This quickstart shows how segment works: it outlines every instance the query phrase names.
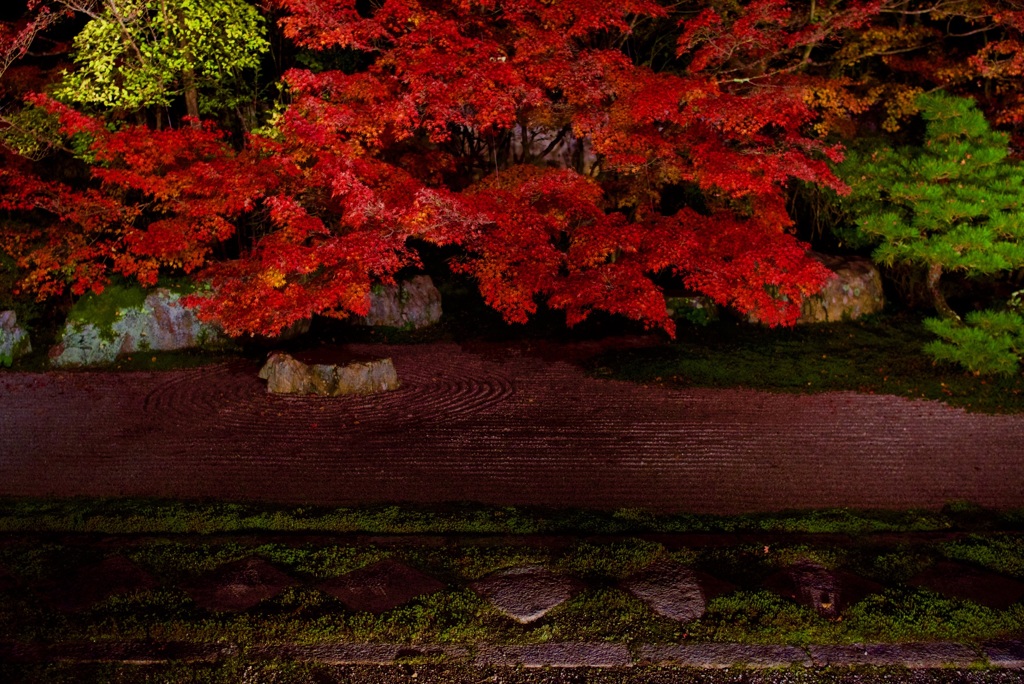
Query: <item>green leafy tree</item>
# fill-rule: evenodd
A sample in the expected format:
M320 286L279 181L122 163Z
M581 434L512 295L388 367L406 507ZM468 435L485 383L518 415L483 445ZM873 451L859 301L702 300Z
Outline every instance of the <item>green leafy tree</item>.
M923 145L877 149L867 154L851 153L839 172L853 189L848 202L862 239L876 245L872 258L883 264L905 263L926 268L927 285L940 319L931 319L926 325L947 341L930 344L927 350L940 360L955 360L977 372L1006 372L1014 367L1022 346L1014 341L1014 325L1023 330L1018 315L1006 312L975 312L964 322L948 303L940 285L943 273L958 272L974 277L1004 273L1024 266L1024 167L1008 158L1009 136L991 129L973 101L939 92L921 95L916 99L926 123Z
M241 0L62 0L62 4L91 18L74 40L75 71L66 74L55 90L56 96L68 102L126 110L137 110L149 107L168 107L174 98L183 96L188 115L197 118L204 113L233 104L224 95L226 88L244 70L257 68L262 54L269 48L263 19L254 7ZM204 108L200 101L201 91L210 101Z

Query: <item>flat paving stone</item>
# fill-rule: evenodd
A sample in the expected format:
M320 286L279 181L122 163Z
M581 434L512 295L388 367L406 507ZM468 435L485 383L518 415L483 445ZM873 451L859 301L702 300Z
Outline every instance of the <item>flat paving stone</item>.
M547 644L500 646L491 645L479 646L474 664L476 667L490 666L538 668L543 667L623 667L632 665L631 653L624 644L592 643L549 643Z
M556 574L546 568L539 566L522 566L500 571L472 584L471 588L478 594L484 597L500 612L522 624L527 624L540 619L550 611L570 598L578 587L578 583L571 578Z
M318 588L340 600L345 606L354 611L365 611L378 614L385 612L406 603L416 597L441 591L445 586L442 582L398 561L386 559L320 584Z
M287 588L299 584L296 580L263 559L253 557L222 565L212 572L186 584L185 590L200 607L211 611L228 612L244 611L267 599L278 595Z
M965 599L994 609L1003 610L1024 598L1024 583L990 571L957 562L942 561L920 573L910 580L911 585L926 588L948 597Z
M640 647L638 662L644 665L669 665L715 669L736 667L753 668L786 668L794 666L811 666L811 660L803 649L787 646L732 644L728 643L694 643L675 645L647 645Z
M983 660L977 651L964 645L952 643L937 642L933 643L838 645L821 645L808 647L811 658L816 666L879 666L892 665L914 668L968 667Z
M149 590L155 588L158 584L152 575L124 556L111 556L98 563L81 567L67 580L47 587L43 590L52 604L60 610L73 611L85 609L111 596Z
M684 565L669 561L659 561L623 581L621 587L645 603L655 612L670 619L686 623L700 618L705 613L707 601L715 596L729 592L732 587L726 583L695 571Z
M306 645L285 644L250 649L246 654L259 659L278 659L307 662L315 662L330 665L390 665L408 658L434 657L439 656L456 659L466 659L470 653L467 648L455 646L431 645L373 644L340 644Z
M1024 641L995 641L984 644L983 648L983 652L992 666L1010 669L1024 669Z

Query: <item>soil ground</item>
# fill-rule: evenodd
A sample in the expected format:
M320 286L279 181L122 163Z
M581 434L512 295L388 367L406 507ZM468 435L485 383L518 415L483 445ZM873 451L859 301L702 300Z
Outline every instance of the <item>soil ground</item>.
M0 374L0 495L48 497L96 496L231 500L326 505L468 501L487 504L595 508L642 508L655 511L728 514L798 508L934 508L962 499L990 508L1020 508L1024 491L1024 415L975 415L934 402L842 392L811 395L776 394L747 390L676 389L592 378L572 362L608 349L521 342L501 343L336 346L318 351L319 360L391 356L403 385L400 390L375 396L334 398L269 396L257 376L257 362L236 361L190 370L124 373L96 371Z

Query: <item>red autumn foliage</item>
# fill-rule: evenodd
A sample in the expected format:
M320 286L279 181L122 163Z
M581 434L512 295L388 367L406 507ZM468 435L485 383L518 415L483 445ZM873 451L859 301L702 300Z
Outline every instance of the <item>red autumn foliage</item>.
M794 178L843 190L826 163L839 153L811 136L812 111L800 80L781 75L773 87L759 87L711 73L726 66L722 50L751 60L822 37L820 27L777 30L790 11L778 0L754 1L744 22L724 22L706 13L682 25L680 51L690 68L671 75L634 64L620 48L638 17L662 21L667 10L652 0L461 0L386 0L370 12L352 0L270 0L286 35L306 50L350 49L366 53L369 66L357 72L292 70L284 75L292 101L269 135L250 136L239 151L212 125L159 130L128 124L111 131L95 119L41 97L33 101L59 117L64 134L86 141L91 178L88 188L32 179L25 165L0 172L8 210L33 213L32 227L4 235L4 246L30 274L25 284L44 294L100 288L108 274L119 273L151 285L161 270L181 270L211 284L209 293L194 297L202 313L231 332L272 334L311 314L364 314L370 287L419 262L410 239L462 249L454 268L475 278L487 302L511 321L523 321L542 304L565 311L570 326L601 309L674 332L655 275L673 273L687 286L772 324L792 324L804 297L820 288L828 274L789 233L785 188ZM663 216L659 199L668 186L690 186L703 197L702 205ZM555 154L567 150L570 163L554 162Z

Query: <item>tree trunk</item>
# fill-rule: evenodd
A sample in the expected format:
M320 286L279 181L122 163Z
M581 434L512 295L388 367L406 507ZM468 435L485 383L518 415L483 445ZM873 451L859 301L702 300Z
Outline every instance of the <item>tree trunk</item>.
M188 68L182 73L185 102L186 102L187 115L192 118L192 126L199 126L198 94L195 80L194 71L190 68Z
M938 314L945 319L957 322L961 322L961 318L948 304L940 288L940 279L943 271L941 265L937 264L933 264L929 266L927 278L927 288L932 297L934 306Z

